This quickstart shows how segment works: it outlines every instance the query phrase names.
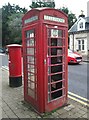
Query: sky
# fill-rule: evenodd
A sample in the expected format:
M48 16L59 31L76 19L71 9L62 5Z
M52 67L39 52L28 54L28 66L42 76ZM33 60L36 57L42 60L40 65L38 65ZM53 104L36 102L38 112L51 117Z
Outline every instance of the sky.
M86 17L87 17L87 3L89 0L54 0L56 5L56 8L65 7L67 7L69 10L70 11L75 14L77 18L79 18L77 17L81 14L81 10L83 10ZM2 0L2 3L0 0L0 6L1 8L3 4L4 5L8 3L8 1L11 5L16 4L14 5L19 5L20 7L24 7L28 9L29 10L30 10L29 5L31 4L32 0L23 0L25 1L19 0Z

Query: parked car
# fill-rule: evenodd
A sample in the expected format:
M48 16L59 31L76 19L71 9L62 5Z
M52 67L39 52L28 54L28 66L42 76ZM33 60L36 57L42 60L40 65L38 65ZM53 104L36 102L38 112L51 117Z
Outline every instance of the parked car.
M0 48L0 53L5 53L5 50L2 48Z
M78 65L81 61L82 63L82 56L78 53L69 49L68 50L68 63L78 63Z

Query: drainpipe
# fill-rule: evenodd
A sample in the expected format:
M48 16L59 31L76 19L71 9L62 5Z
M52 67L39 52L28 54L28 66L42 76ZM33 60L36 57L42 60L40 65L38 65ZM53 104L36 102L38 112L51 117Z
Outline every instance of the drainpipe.
M74 32L73 34L73 52L74 50Z

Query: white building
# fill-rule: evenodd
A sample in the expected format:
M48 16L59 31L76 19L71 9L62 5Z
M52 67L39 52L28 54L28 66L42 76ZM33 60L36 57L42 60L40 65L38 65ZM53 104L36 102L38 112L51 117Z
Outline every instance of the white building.
M69 31L69 48L72 50L77 51L83 55L85 55L89 54L89 17L86 17L82 16L84 17L79 17L77 21L75 23L69 30L68 33Z

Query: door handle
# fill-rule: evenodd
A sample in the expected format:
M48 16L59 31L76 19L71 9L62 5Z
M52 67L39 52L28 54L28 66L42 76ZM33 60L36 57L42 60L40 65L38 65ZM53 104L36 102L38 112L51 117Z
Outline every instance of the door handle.
M44 60L44 64L46 64L47 63L45 58Z

